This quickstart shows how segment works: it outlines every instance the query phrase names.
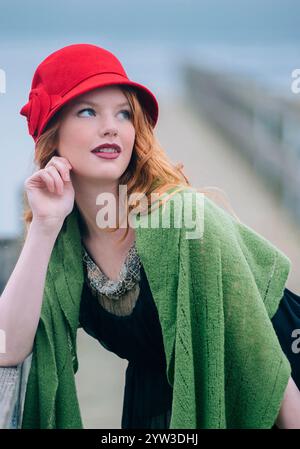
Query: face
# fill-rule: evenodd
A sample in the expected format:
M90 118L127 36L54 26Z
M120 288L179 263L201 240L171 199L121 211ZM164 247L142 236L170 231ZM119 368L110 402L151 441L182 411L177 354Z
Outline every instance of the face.
M81 176L103 182L117 181L125 171L131 159L135 137L135 130L133 125L131 109L126 97L118 86L110 86L95 89L72 100L67 104L62 112L58 144L58 155L69 160L73 168L73 176ZM101 144L118 144L121 150L117 158L102 158L91 151Z

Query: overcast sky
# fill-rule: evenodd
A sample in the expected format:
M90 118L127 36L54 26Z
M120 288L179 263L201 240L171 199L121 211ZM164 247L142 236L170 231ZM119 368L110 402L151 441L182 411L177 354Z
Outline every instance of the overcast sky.
M78 36L82 35L103 33L119 38L123 35L127 38L131 36L136 39L164 39L168 40L183 38L216 39L228 38L245 40L249 38L264 41L297 39L300 43L300 0L294 0L139 0L53 0L49 1L31 0L0 0L0 39L30 39L35 36L74 35Z

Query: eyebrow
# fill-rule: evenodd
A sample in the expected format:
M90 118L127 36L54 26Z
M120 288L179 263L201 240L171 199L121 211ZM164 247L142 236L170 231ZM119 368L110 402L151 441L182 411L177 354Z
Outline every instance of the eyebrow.
M73 106L83 105L89 105L95 107L99 106L98 104L91 101L86 101L82 100L84 101L78 101L74 102ZM128 102L124 102L117 104L116 107L119 107L130 106Z

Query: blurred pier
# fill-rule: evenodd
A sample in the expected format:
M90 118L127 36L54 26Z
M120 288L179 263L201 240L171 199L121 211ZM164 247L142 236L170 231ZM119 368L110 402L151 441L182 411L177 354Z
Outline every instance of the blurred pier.
M184 72L186 92L192 107L210 121L231 140L238 152L246 158L257 175L261 177L272 190L280 201L289 211L300 226L300 135L299 131L300 117L300 96L295 95L283 97L270 92L267 88L258 85L255 81L244 77L212 72L192 66L186 66Z
M286 286L300 295L300 138L299 131L300 116L299 107L279 99L274 98L241 80L235 80L189 67L186 71L187 97L170 102L160 98L160 118L157 128L158 139L174 163L183 162L185 172L194 187L216 186L225 192L230 203L240 220L268 239L292 260L292 269ZM76 378L85 428L120 428L123 399L124 378L127 362L104 349L98 342L79 329L78 341L79 371ZM20 247L18 241L2 239L0 243L0 286L2 291L16 261Z

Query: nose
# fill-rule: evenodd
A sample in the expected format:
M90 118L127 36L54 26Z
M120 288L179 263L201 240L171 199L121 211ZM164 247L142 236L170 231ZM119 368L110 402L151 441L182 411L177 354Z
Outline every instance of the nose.
M109 126L105 127L101 132L101 135L106 136L117 136L118 132L117 128L114 126L107 127Z
M116 124L115 124L113 119L109 118L104 119L101 124L99 122L99 134L102 136L115 136L118 134L118 130Z
M103 130L103 135L105 136L109 135L110 136L116 136L118 133L117 128L108 128L107 130L106 128L104 132Z

